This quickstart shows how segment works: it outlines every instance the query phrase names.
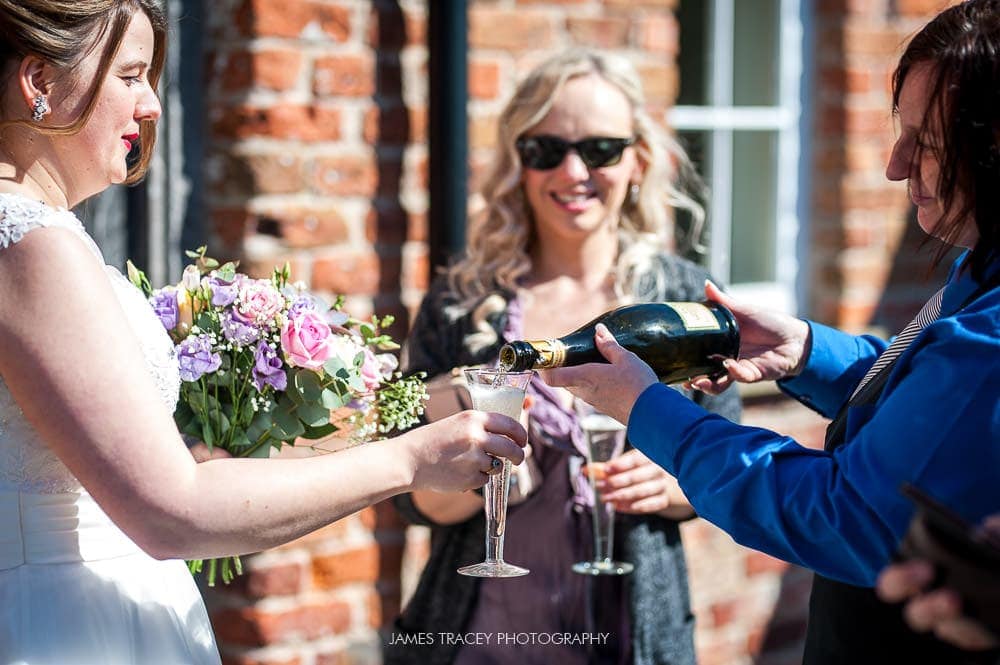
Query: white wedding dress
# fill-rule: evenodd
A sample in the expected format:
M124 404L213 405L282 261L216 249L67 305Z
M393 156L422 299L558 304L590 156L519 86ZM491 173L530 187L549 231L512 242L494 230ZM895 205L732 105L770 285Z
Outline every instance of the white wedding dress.
M0 665L179 665L220 663L205 606L184 562L156 560L144 553L115 525L30 426L0 376ZM172 343L143 296L114 267L105 269L138 340L164 403L172 409L178 397L180 380ZM74 214L15 195L0 193L0 253L35 228L59 226L75 231L104 265L102 254ZM18 288L17 284L4 284L1 288Z

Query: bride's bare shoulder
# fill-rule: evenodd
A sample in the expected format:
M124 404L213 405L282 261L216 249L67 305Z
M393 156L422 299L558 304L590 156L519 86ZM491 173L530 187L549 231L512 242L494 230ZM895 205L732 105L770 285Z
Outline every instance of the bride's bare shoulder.
M100 282L107 282L103 267L81 237L71 229L58 226L34 228L16 242L0 250L0 322L11 316L52 306L68 298L89 299L95 288L100 290Z

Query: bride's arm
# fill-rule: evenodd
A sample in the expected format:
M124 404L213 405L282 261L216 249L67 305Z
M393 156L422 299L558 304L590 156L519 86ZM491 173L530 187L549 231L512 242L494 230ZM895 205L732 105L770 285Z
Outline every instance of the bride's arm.
M225 459L197 465L184 447L169 412L160 401L142 355L101 266L76 236L64 229L38 229L0 254L0 374L30 423L115 522L148 553L161 558L195 558L256 551L285 542L396 493L418 489L459 490L483 484L490 461L486 451L520 461L525 434L514 420L495 414L465 412L395 438L316 458L267 460Z

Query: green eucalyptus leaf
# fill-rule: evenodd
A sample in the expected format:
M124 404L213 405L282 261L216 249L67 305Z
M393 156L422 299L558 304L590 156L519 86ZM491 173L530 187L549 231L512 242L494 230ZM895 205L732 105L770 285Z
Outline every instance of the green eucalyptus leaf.
M253 421L256 415L253 409L253 403L246 395L241 405L238 420L239 424L247 425Z
M296 381L297 373L302 370L287 369L286 372L286 380L289 387L284 394L289 399L297 405L305 403L305 397L296 385Z
M337 376L341 376L341 374L346 372L346 368L340 357L334 357L329 359L324 363L323 368L327 375L332 377Z
M302 421L305 426L316 427L329 423L330 417L330 410L326 408L321 404L311 403L300 405L297 409L298 418Z
M250 453L247 457L252 458L268 458L270 455L270 451L272 446L270 444L266 445L262 445L258 447Z
M183 428L179 428L181 432L195 438L201 439L203 431L202 428L202 424L195 418L187 423Z
M215 373L207 374L204 377L207 386L214 389L215 388L228 389L231 384L231 373L227 371L223 372L220 367L220 371Z
M278 428L283 439L293 439L304 432L304 428L298 417L294 412L296 407L290 400L281 398L276 407L271 413L275 424Z
M185 431L189 424L196 419L196 415L186 401L179 399L174 414L174 420L180 431Z
M324 408L330 411L341 408L348 401L336 391L329 388L322 390L320 402Z
M201 425L200 439L210 447L214 446L217 440L212 428L208 422L203 422Z
M301 436L305 431L305 426L296 416L291 422L287 423L287 428L285 423L279 423L278 427L281 431L281 438L290 444L297 438Z
M226 282L231 282L235 279L236 271L236 264L232 262L228 262L216 269L216 274L218 278Z
M309 403L313 403L318 402L323 388L319 375L314 371L307 369L300 369L295 373L294 382L294 386L295 390L290 392L298 392L304 402Z
M230 427L230 420L222 408L218 408L209 412L209 422L213 424L216 432L219 436L219 440L224 440Z
M211 391L208 391L201 396L204 410L210 413L221 410L221 405L218 399L213 395Z
M209 310L203 310L198 316L194 323L198 327L202 330L209 331L213 329L213 318Z
M357 393L362 393L367 392L367 388L362 377L358 374L356 374L349 377L348 384L351 390Z
M244 447L248 447L252 444L249 438L248 438L246 430L240 427L234 427L231 433L231 445L238 448Z
M312 440L323 438L337 432L337 426L331 423L328 423L324 425L315 427L307 426L305 427L305 431L300 438Z
M270 431L272 419L269 413L258 412L250 424L246 429L246 435L253 443L260 440Z

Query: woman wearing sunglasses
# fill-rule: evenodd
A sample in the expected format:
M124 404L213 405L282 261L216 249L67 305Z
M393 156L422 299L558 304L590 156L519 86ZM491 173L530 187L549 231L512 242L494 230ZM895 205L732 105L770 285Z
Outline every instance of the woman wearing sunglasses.
M681 187L682 176L691 174L690 162L676 143L647 115L637 73L626 61L596 52L574 50L542 62L519 86L500 117L495 163L482 188L483 210L471 223L466 254L433 284L423 303L403 353L407 368L444 376L459 365L494 364L504 340L556 337L625 302L701 299L706 272L673 254L672 208L684 208L696 222L694 236L703 211ZM455 574L457 566L484 559L483 501L476 493L415 492L396 503L411 521L432 526L432 553L415 593L398 623L386 655L386 663L561 663L683 664L695 662L686 570L677 523L694 515L674 480L635 449L612 461L602 492L618 511L615 556L636 566L629 577L584 577L571 571L572 563L592 558L591 493L580 469L585 447L578 420L590 407L536 379L530 387L529 434L532 450L511 497L504 558L532 571L523 578L479 580ZM419 634L568 635L575 639L473 644L434 638L421 644L405 637ZM716 413L736 420L740 407L735 393L716 397L700 394L693 399Z

